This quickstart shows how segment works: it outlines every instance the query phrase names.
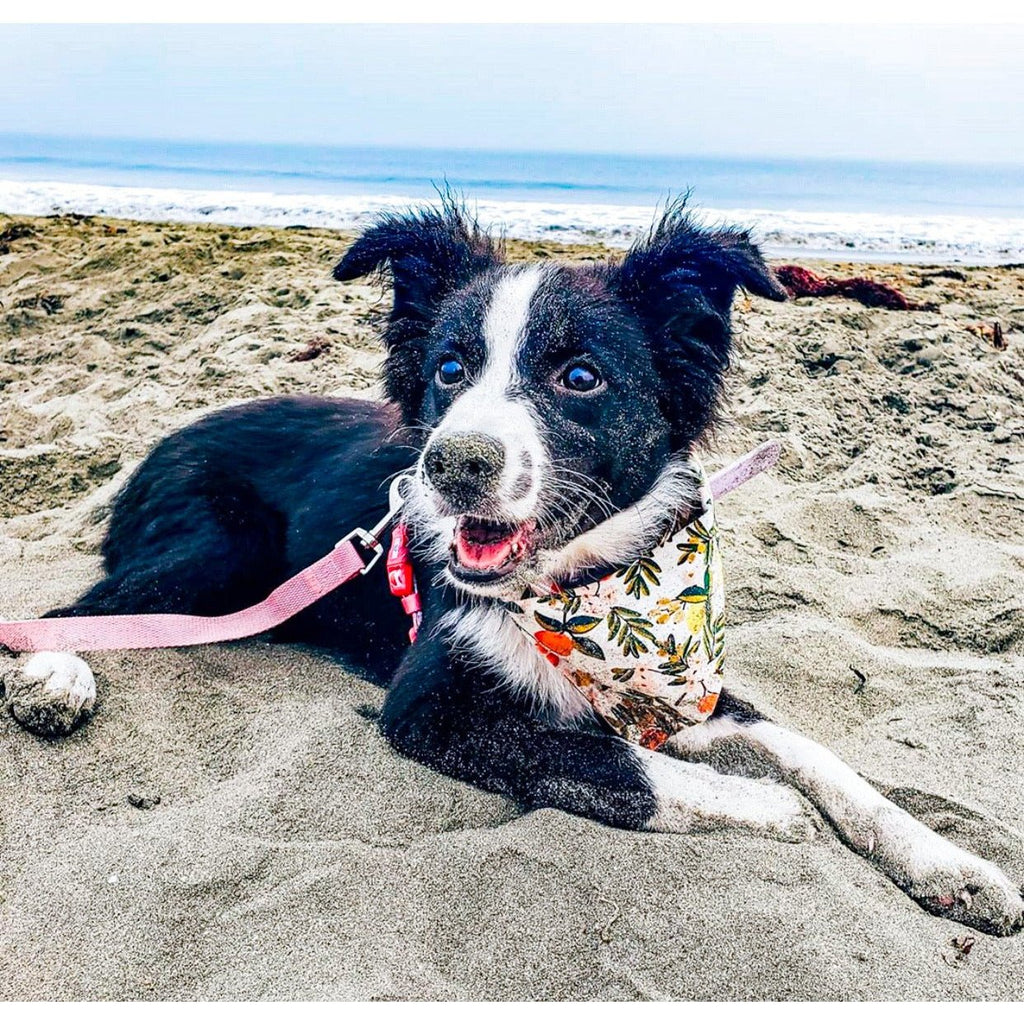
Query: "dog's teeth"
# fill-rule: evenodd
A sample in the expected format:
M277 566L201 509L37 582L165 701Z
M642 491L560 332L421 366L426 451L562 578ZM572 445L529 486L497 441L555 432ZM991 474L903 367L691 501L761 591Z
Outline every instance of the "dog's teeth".
M973 898L970 892L966 888L959 893L958 897L963 904L969 909L970 909L973 903Z

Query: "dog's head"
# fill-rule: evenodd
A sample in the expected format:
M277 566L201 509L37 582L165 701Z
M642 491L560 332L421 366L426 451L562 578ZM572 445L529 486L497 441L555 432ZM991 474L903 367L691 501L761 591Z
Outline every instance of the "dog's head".
M730 354L730 307L737 286L779 301L786 294L744 231L702 228L675 204L622 261L573 265L505 263L498 247L450 202L433 211L384 217L357 240L334 270L336 279L349 280L388 266L395 297L386 330L385 389L419 439L420 459L408 513L419 537L428 539L450 582L478 596L512 596L541 581L567 581L594 570L618 565L649 548L670 519L694 500L694 485L685 460L715 415Z

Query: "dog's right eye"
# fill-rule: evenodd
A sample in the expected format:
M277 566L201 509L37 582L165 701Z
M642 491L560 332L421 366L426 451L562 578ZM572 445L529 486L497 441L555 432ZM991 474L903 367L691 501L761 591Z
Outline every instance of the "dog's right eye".
M439 382L447 386L452 386L461 382L465 377L465 369L463 363L458 357L452 356L446 356L439 364L437 372L437 378Z

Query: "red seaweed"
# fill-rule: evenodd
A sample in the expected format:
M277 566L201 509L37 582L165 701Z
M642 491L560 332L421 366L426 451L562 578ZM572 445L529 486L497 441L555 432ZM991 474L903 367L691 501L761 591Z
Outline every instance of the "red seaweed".
M795 265L784 265L774 268L774 272L792 297L821 297L837 295L853 299L866 306L897 310L916 310L924 307L909 300L895 288L864 277L856 277L841 279L830 277L822 277L805 268Z

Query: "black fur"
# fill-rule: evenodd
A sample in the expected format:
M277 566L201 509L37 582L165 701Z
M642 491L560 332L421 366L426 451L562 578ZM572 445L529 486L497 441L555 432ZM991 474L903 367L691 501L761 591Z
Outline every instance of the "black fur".
M387 405L342 399L280 398L244 404L214 414L160 442L117 498L103 552L107 576L74 604L51 615L168 611L219 614L245 607L327 552L352 526L375 523L387 506L387 482L410 463L455 396L436 382L437 359L457 351L471 369L483 359L479 320L503 268L498 248L448 202L438 211L383 218L354 244L333 272L342 281L388 267L395 296L385 334ZM675 206L621 264L552 269L534 300L519 372L545 422L553 453L593 479L617 507L641 498L673 453L688 451L709 424L729 357L729 306L737 286L777 299L783 292L743 232L701 230ZM463 598L451 588L429 587L440 566L421 561L417 568L425 599L423 638L410 649L406 639L408 621L388 591L383 570L357 578L278 630L276 638L327 646L389 687L379 726L398 751L446 773L515 798L523 807L554 806L623 827L642 828L655 812L655 799L634 749L595 723L583 726L554 723L430 631ZM580 354L606 368L611 383L599 402L548 386L561 363ZM595 506L563 517L563 528L578 532L607 514Z
M398 426L392 409L358 400L293 397L267 399L234 406L208 416L160 442L117 496L102 551L106 576L75 603L49 615L123 614L155 611L216 615L248 607L297 572L329 552L352 525L375 523L387 508L387 481L415 458L398 436L389 444L382 443ZM405 617L388 590L383 571L358 577L279 628L278 638L334 646L382 683L388 681L407 646Z
M622 827L641 828L655 812L655 799L627 744L608 734L551 725L477 669L452 656L439 638L428 638L412 647L396 674L384 706L380 725L384 734L398 751L449 775L513 798L524 808L552 806Z
M421 401L425 390L422 375L425 356L424 341L445 298L499 261L495 244L448 199L444 199L440 208L406 215L385 215L355 242L332 272L337 281L349 281L388 267L394 297L385 336L388 354L384 370L384 383L386 395L401 407L408 421Z

